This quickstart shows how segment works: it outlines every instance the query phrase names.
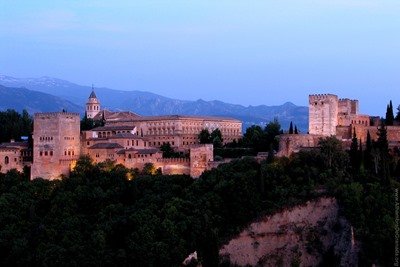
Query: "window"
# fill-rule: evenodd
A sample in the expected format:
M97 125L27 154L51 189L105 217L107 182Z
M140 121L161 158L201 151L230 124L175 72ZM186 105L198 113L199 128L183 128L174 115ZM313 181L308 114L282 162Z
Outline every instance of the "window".
M9 158L10 157L6 156L4 161L6 165L9 164Z
M50 151L50 156L53 156L53 151Z

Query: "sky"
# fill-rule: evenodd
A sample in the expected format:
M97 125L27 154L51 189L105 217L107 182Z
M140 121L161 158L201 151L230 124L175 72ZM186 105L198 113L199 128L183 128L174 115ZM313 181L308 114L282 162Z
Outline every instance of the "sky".
M84 0L42 0L38 1L0 0L0 74L23 78L47 76L63 79L80 84L124 90L135 90L148 91L174 98L192 100L200 99L211 100L217 99L227 102L246 105L279 105L289 101L299 105L308 105L308 94L319 93L333 93L345 98L359 98L361 111L373 115L384 115L388 101L392 99L395 106L400 105L400 0L262 0L258 1L246 0L200 0L124 1Z

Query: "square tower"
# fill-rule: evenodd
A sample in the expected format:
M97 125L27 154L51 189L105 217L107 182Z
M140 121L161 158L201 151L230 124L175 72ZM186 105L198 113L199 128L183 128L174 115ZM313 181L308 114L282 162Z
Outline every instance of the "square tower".
M336 128L338 124L338 114L339 108L338 101L338 96L330 94L319 94L315 95L309 95L309 134L325 136L329 136L336 135Z
M56 112L52 113L35 113L34 118L33 149L33 163L31 171L31 179L39 177L50 180L59 178L62 175L68 175L71 169L75 164L80 154L80 117L78 113Z

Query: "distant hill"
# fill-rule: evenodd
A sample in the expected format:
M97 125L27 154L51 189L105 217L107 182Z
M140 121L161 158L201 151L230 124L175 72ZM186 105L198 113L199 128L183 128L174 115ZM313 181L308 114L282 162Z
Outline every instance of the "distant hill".
M112 110L129 110L142 115L170 115L174 114L201 115L228 116L242 120L244 124L244 128L254 124L264 125L275 118L278 118L285 130L292 120L299 128L303 132L307 131L308 125L308 107L297 106L289 102L279 106L268 106L264 105L256 106L245 106L226 103L217 100L211 101L205 101L200 99L196 101L189 101L173 99L148 92L140 91L125 91L106 88L95 88L96 94L100 100L103 107ZM24 87L30 89L57 96L83 107L86 102L91 90L91 86L82 86L63 80L49 77L33 78L16 78L8 76L0 75L0 84L12 87Z
M71 112L78 112L82 113L82 107L64 99L48 94L40 92L29 90L25 88L17 88L7 87L0 85L0 110L12 109L16 110L20 112L25 108L29 113L42 112L57 111L61 111L64 109Z

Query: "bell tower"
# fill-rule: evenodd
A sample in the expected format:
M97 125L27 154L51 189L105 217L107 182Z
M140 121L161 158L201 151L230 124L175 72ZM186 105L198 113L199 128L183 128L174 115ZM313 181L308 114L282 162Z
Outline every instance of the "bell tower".
M86 104L86 117L90 119L92 119L101 111L100 108L100 102L95 94L93 84L92 86L92 91L90 95Z

